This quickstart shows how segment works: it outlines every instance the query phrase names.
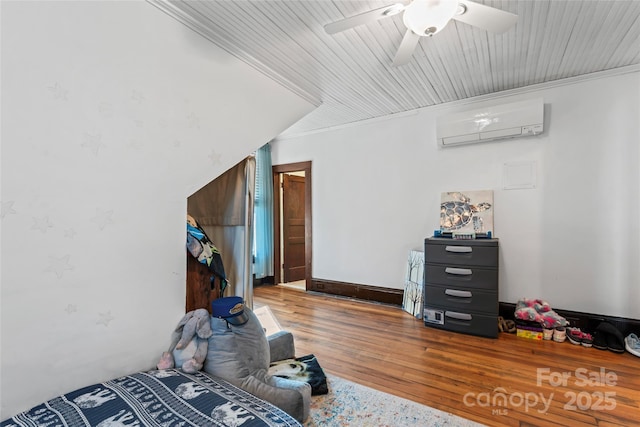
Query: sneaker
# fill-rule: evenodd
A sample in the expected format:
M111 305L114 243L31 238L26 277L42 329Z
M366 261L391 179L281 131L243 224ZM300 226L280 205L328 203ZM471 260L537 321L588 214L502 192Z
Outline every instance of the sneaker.
M567 334L567 338L571 344L578 345L580 345L582 341L582 333L580 329L578 328L567 328L568 333Z
M581 345L588 348L591 347L592 347L593 342L593 338L591 334L582 332L582 338Z
M592 346L597 349L602 350L607 350L607 334L602 331L596 330L593 335L593 337Z
M635 356L640 357L640 339L636 334L632 333L625 338L625 347L628 352Z
M622 333L611 323L604 321L597 326L594 338L593 347L600 348L606 344L606 349L619 354L625 352L625 339Z
M553 336L553 340L556 342L564 342L566 338L566 331L565 327L557 327L554 329Z

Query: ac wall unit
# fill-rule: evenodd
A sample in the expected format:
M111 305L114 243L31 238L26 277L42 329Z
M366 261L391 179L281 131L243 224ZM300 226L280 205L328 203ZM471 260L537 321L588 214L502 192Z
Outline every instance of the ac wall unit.
M438 143L443 147L489 141L498 139L538 135L544 131L544 101L540 98L531 100L496 105L459 113L450 114L437 119L436 132Z

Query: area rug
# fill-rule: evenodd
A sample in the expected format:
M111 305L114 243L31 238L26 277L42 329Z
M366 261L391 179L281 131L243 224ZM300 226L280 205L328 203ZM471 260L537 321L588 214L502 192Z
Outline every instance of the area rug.
M483 425L442 411L382 392L327 374L329 393L325 395L313 396L312 400L309 419L303 426L307 427L407 427L420 426L452 426L475 427Z

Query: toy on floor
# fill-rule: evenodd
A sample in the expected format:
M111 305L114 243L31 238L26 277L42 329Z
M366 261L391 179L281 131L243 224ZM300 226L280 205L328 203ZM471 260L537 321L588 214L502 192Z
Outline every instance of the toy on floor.
M514 314L516 319L540 323L544 328L551 329L558 327L564 327L568 325L568 323L565 318L557 314L546 301L539 299L528 299L524 298L519 300L516 305L516 309Z
M209 312L205 309L198 309L189 312L181 319L173 333L169 350L163 353L160 360L157 365L157 369L181 368L184 372L191 373L202 370L207 353L208 347L208 340L212 334Z

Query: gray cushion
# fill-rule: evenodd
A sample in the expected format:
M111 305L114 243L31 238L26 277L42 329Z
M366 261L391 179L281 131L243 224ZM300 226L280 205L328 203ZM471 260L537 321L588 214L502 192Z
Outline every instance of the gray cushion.
M289 331L279 331L267 337L270 351L270 363L287 359L295 358L295 348L293 336Z

